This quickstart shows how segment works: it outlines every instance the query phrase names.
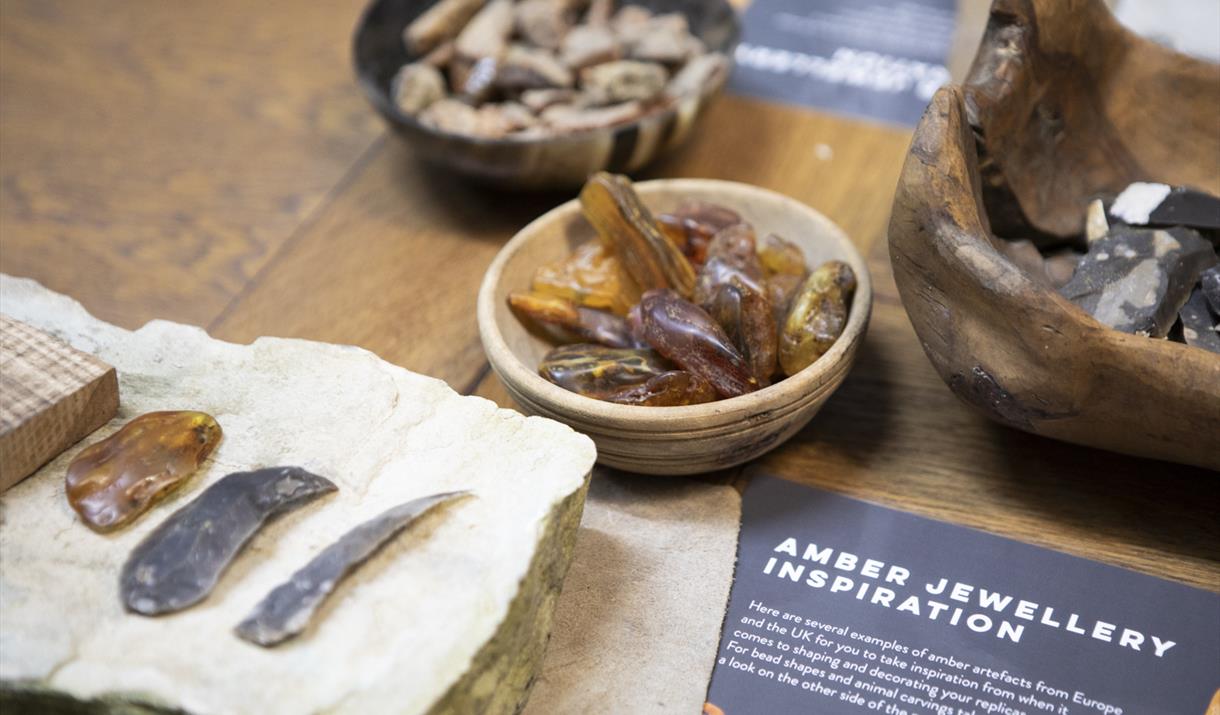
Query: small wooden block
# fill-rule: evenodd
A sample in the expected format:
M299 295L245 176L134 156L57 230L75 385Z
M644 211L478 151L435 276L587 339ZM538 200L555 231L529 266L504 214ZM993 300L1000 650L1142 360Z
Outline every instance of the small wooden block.
M22 322L0 314L0 493L17 483L112 418L117 412L119 401L117 375L114 367Z

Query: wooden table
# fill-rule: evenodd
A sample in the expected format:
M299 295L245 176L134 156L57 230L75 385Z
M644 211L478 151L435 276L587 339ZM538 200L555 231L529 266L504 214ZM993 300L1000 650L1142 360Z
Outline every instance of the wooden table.
M349 64L348 38L361 0L291 3L46 0L5 0L0 5L0 269L74 296L101 318L133 328L154 317L201 324L219 338L243 342L265 334L358 344L412 370L444 378L456 389L510 404L484 359L474 319L475 295L483 272L505 240L526 222L569 196L503 195L425 169L382 127L357 90ZM956 400L928 364L895 293L884 245L891 195L909 138L909 131L726 96L715 103L690 144L643 175L713 177L754 183L792 196L826 213L872 257L877 294L870 330L856 369L813 422L794 439L761 461L786 478L1220 591L1220 475L1060 444L992 424Z

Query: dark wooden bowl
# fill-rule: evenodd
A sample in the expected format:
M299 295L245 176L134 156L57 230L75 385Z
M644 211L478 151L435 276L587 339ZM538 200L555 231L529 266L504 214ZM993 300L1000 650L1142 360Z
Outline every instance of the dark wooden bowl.
M582 185L589 175L601 169L618 173L633 173L684 141L707 102L722 89L728 71L698 95L682 98L665 109L653 111L630 123L567 134L553 138L491 140L440 132L399 111L392 100L391 84L396 72L409 60L401 39L403 29L437 0L374 0L366 9L356 29L353 41L354 64L359 82L371 104L387 122L424 160L472 177L513 189L573 188ZM687 19L692 32L712 50L723 52L731 60L740 32L740 22L727 0L628 0L620 4L642 5L656 12L681 12Z
M1220 66L1188 58L1147 41L1121 27L1100 0L995 0L987 30L966 85L945 87L935 96L917 128L896 194L889 231L890 255L899 292L924 349L942 378L959 397L997 421L1032 433L1129 454L1220 469L1220 356L1200 349L1111 330L1019 269L993 247L993 235L1051 241L1080 232L1088 200L1096 194L1116 192L1136 180L1192 185L1220 194Z

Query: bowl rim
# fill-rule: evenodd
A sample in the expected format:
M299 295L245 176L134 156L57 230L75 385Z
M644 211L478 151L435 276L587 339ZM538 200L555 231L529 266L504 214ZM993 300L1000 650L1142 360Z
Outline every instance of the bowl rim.
M755 418L800 401L805 396L818 393L817 386L829 382L834 372L852 357L866 330L872 307L872 282L868 268L857 248L844 231L819 211L784 194L750 184L716 179L677 178L643 181L634 185L647 205L650 192L665 190L718 189L773 200L818 225L842 252L857 275L857 289L853 298L847 325L826 354L796 374L752 393L698 405L667 407L646 407L615 404L580 395L550 383L528 367L511 351L495 319L497 304L495 294L506 264L547 225L580 211L579 197L568 201L539 216L515 234L498 253L484 275L477 300L477 317L479 332L488 361L510 392L521 392L530 401L557 413L595 418L600 426L636 431L643 429L668 429L697 421L707 429L736 420Z
M728 0L712 0L729 10L732 21L732 30L722 48L709 48L710 52L723 54L726 59L725 69L716 80L701 88L698 93L678 97L668 104L646 109L643 114L627 122L572 131L552 136L490 138L443 131L425 124L417 118L399 111L390 93L383 92L378 84L369 74L360 58L361 39L369 25L375 9L388 0L369 0L363 9L352 34L350 50L352 63L357 82L366 98L376 111L395 129L417 131L424 135L478 147L527 147L545 145L580 144L609 133L628 132L642 126L645 122L662 123L678 115L682 106L692 101L703 105L725 88L734 69L736 49L742 36L742 16Z

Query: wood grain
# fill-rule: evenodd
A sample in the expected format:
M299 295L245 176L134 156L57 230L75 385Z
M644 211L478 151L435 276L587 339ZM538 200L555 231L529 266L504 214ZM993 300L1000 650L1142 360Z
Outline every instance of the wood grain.
M22 322L0 314L0 494L109 420L118 412L119 394L116 370L106 363Z
M3 237L0 271L32 278L78 299L101 318L132 328L155 317L205 324L241 289L277 247L313 210L377 134L378 123L350 77L347 33L362 4L361 0L314 3L252 3L241 0L183 3L137 0L98 3L90 0L5 0L0 6L0 232Z
M503 243L524 224L567 197L502 194L463 182L453 176L428 172L395 138L385 138L349 178L332 200L234 304L210 326L217 337L244 342L263 334L357 344L407 368L442 378L459 389L480 376L486 365L477 332L475 302L482 275Z

